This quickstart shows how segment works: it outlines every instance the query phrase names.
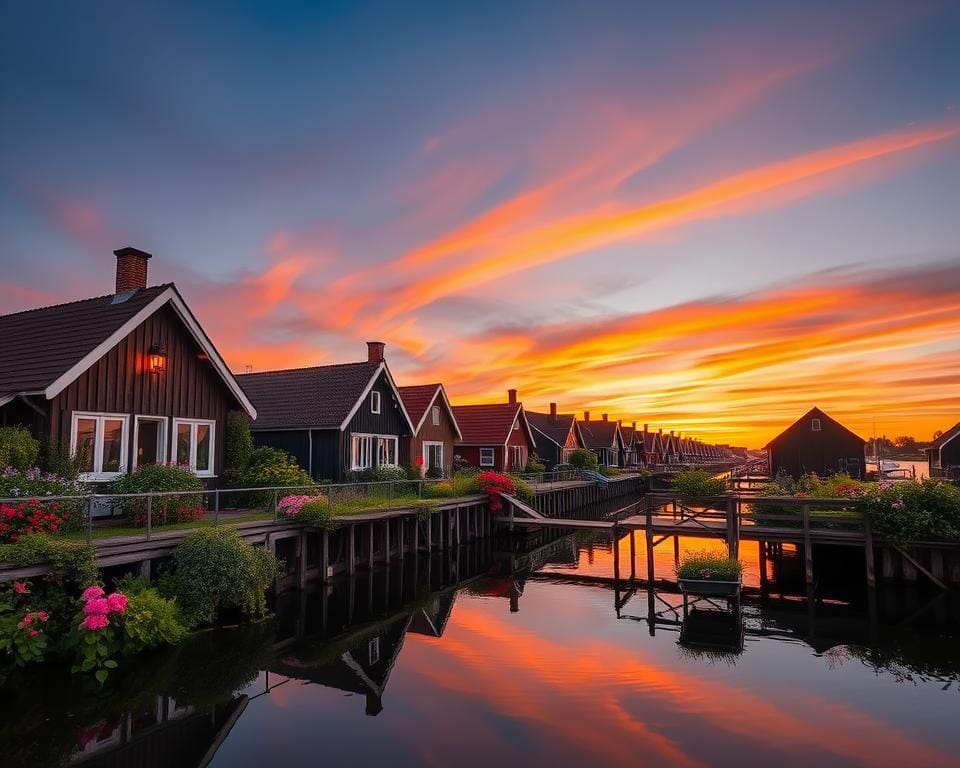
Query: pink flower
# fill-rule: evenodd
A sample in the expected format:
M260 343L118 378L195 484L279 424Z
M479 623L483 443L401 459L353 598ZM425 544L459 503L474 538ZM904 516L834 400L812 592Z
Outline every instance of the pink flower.
M125 594L118 592L110 594L106 599L111 612L124 612L128 603L128 599Z
M24 617L19 624L19 626L25 627L30 625L32 623L34 616L33 612L28 612Z
M102 598L105 593L103 589L96 584L85 589L81 596L81 600L85 602L98 598Z
M101 615L105 616L111 612L111 608L108 599L102 597L89 600L84 607L84 613L89 616L92 615Z
M86 616L80 626L81 629L85 629L91 631L96 631L109 626L109 621L106 615L100 614L92 614Z
M29 633L30 637L34 637L38 636L39 632L35 629L31 629Z
M20 582L14 581L14 588L17 594L21 595L28 594L30 590L27 587L25 582Z
M38 617L41 622L46 622L49 618L49 614L45 611L41 611L37 613L37 619Z

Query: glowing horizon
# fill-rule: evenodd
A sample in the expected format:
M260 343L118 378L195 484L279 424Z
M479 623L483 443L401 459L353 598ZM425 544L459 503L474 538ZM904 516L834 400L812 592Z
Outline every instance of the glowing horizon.
M0 313L105 293L112 287L112 249L129 244L154 252L150 282L174 281L232 368L262 370L360 359L367 339L385 340L391 369L402 385L442 381L455 403L500 402L513 387L530 410L589 411L714 442L760 446L815 405L863 436L910 434L923 441L960 420L960 115L953 85L960 77L960 56L948 31L960 24L960 9L949 4L834 6L786 12L772 8L617 10L543 7L330 14L320 10L157 9L149 18L107 4L95 10L64 9L56 24L20 7L13 25L24 31L0 51L6 77L0 104L8 118L0 128ZM142 46L132 63L114 54L118 33ZM49 46L30 45L42 28Z

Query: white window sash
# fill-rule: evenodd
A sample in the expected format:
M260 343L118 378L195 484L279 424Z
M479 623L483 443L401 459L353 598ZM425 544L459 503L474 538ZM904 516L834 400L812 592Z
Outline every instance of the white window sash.
M189 442L189 454L188 463L190 470L199 477L215 477L215 470L216 422L211 420L174 418L171 431L170 449L171 463L177 463L177 450L179 438L179 426L184 425L190 425ZM207 469L203 470L197 470L197 456L198 442L197 435L199 426L209 426L209 431Z
M442 471L444 468L444 445L442 442L430 441L424 441L423 446L423 457L426 469L431 469L430 460L431 449L436 449L438 460L438 466Z
M383 435L363 433L351 433L351 469L356 472L379 466L399 466L399 438L395 435ZM392 448L384 451L385 456L392 453L393 461L380 461L382 443L389 443Z
M439 406L433 406L431 410L431 422L433 426L439 426L440 422L440 410Z
M375 390L371 392L371 413L376 414L381 414L381 393Z
M481 467L491 467L495 465L495 449L491 448L481 448L479 454ZM484 459L488 456L488 460Z
M71 455L75 454L77 449L78 427L78 420L83 419L95 421L93 449L94 447L93 472L83 473L78 478L84 481L102 481L111 480L126 473L128 464L129 432L129 416L125 414L94 412L73 412L71 419L71 430L70 447ZM122 422L121 431L120 461L119 472L105 472L101 469L103 465L104 431L104 421L118 420Z

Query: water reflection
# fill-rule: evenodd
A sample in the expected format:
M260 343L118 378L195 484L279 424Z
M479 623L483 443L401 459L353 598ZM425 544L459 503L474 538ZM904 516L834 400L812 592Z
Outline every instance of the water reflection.
M183 647L128 667L102 692L80 686L63 687L61 670L20 680L2 701L1 765L167 766L309 765L336 761L364 765L594 764L702 765L834 764L952 766L960 738L955 727L960 660L954 652L960 609L953 599L894 589L869 597L850 584L828 585L810 599L787 565L770 563L737 601L685 600L669 579L671 548L654 584L644 582L643 550L626 540L543 531L505 541L488 540L431 557L409 557L385 569L278 598L273 622L200 634ZM677 547L700 548L701 542L680 540Z

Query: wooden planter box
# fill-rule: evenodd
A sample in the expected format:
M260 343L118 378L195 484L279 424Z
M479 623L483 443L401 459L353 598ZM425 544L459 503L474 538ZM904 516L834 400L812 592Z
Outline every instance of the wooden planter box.
M719 596L734 597L739 593L741 586L741 581L724 581L712 579L695 579L679 578L678 584L682 592L686 594L705 596Z

